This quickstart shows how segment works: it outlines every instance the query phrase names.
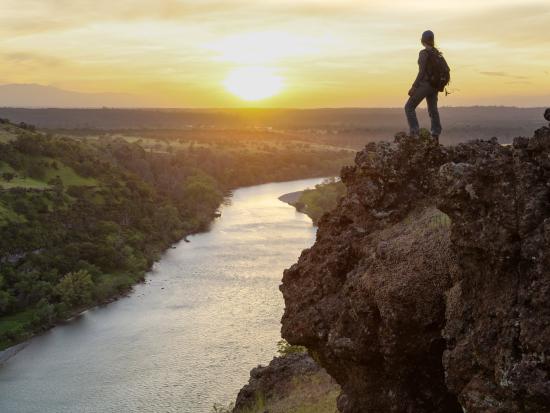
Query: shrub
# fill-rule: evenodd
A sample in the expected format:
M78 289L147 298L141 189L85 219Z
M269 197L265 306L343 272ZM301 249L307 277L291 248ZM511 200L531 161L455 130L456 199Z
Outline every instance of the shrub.
M44 179L46 171L45 170L44 166L39 162L32 162L27 165L26 172L26 174L31 178L35 179L40 180Z
M49 326L54 321L56 317L56 313L54 305L50 304L47 300L43 298L38 303L36 307L33 315L32 324L39 327L45 325Z
M286 340L282 339L277 344L278 353L282 356L285 356L291 354L302 353L304 353L308 350L304 347L302 346L293 345L289 344Z
M71 307L89 304L91 301L93 286L94 286L91 275L86 270L79 270L81 271L72 272L65 275L57 285L55 289L56 294L60 297L61 301Z
M7 182L9 182L13 180L16 176L14 173L9 172L5 172L3 173L2 174L2 178Z
M234 405L232 404L225 406L215 403L212 409L212 413L232 413L234 408Z

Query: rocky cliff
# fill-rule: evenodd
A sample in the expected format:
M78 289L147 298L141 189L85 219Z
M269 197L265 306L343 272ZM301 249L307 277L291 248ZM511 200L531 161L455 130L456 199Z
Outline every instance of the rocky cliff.
M341 171L348 192L335 210L321 219L315 245L302 253L298 262L285 272L281 288L286 302L282 333L289 343L306 346L314 357L343 388L337 406L344 413L484 412L489 413L550 412L550 201L550 128L541 128L530 138L516 138L512 146L502 146L496 140L471 142L446 149L427 139L415 140L399 134L394 143L370 144L356 156L355 165Z

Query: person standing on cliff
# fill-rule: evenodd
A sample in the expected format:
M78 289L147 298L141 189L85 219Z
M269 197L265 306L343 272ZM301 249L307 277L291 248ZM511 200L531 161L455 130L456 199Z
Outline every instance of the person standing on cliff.
M438 93L444 91L450 80L450 70L445 60L440 52L435 47L435 37L433 32L429 30L423 33L421 40L424 49L420 52L418 61L419 71L417 76L411 88L408 93L409 98L405 106L405 111L410 131L410 136L415 137L419 137L420 127L416 113L416 109L421 102L426 99L429 115L431 119L431 136L437 143L442 130L438 107Z

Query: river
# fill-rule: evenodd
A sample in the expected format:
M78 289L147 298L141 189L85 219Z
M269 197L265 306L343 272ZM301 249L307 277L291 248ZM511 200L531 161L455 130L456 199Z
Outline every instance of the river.
M222 216L214 222L210 231L189 237L189 244L183 241L166 252L148 275L146 283L136 286L131 295L108 305L87 311L79 317L29 341L24 348L0 367L0 413L58 413L147 412L210 413L215 402L228 403L234 399L239 389L248 381L250 368L268 363L276 352L276 344L280 337L280 321L284 304L278 288L284 269L294 263L302 250L314 243L315 231L309 218L277 199L280 195L315 186L321 178L249 187L235 190L230 204L221 208Z

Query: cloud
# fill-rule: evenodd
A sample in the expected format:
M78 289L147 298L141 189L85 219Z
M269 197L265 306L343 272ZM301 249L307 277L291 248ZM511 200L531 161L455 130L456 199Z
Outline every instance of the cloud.
M65 60L54 57L38 54L27 52L13 52L11 53L0 53L0 61L4 63L9 63L22 65L53 66L58 66L64 63Z
M0 31L18 36L37 33L61 31L91 25L97 23L138 21L184 21L231 11L230 2L237 8L244 6L245 1L197 0L186 1L170 0L151 1L147 0L119 0L115 1L95 0L2 0L3 4L0 8Z
M99 22L148 20L171 21L190 21L197 19L225 15L229 17L247 19L260 16L264 18L281 16L292 17L314 16L319 15L328 16L336 14L354 12L365 9L364 4L351 0L342 0L338 2L318 0L314 1L304 0L265 0L261 1L247 0L122 0L115 1L104 0L4 0L1 7L0 21L11 30L22 33L27 30L31 32L61 29ZM208 23L207 18L201 23Z
M518 80L516 81L509 81L505 82L505 84L512 85L532 85L533 83L533 82L525 80Z
M547 68L550 64L545 50L550 46L547 23L550 19L550 2L546 0L441 0L437 2L420 0L252 0L0 0L0 76L8 82L53 84L81 91L122 91L143 94L188 94L202 105L218 105L224 95L223 80L236 67L254 64L272 66L294 85L297 95L307 89L314 96L322 96L327 85L343 96L352 88L355 95L368 94L369 98L401 99L402 90L415 75L420 33L427 28L433 29L453 69L453 82L467 94L494 93L485 77L501 78L503 87L514 91L513 84L537 84L538 89L550 87ZM166 84L161 93L150 85L160 80ZM321 104L331 105L329 95ZM533 86L526 87L535 95L537 89Z
M445 18L447 22L445 30L454 37L472 41L488 42L489 44L512 48L523 48L527 49L550 44L548 33L548 22L550 18L550 3L546 0L529 0L518 2L510 2L502 1L500 5L496 5L479 10L469 10L465 8L463 13L456 16L450 16Z
M497 71L482 71L479 73L486 76L497 77L502 77L506 78L522 80L527 79L527 77L525 76L513 75L505 72Z

